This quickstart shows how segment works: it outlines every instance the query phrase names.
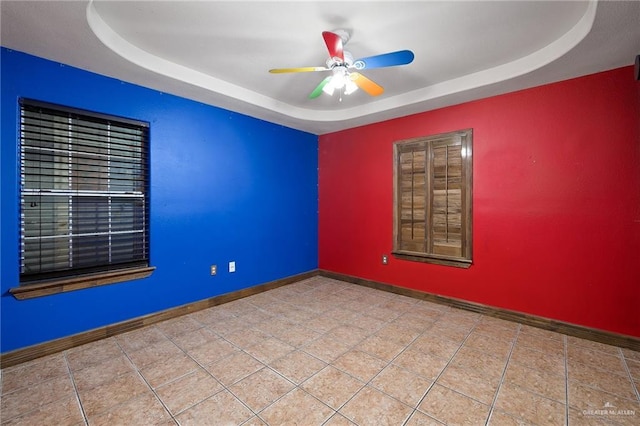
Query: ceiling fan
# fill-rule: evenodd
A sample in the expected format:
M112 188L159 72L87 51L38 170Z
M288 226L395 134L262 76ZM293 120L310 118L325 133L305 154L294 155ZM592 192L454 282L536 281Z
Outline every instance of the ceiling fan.
M313 99L319 97L323 92L332 95L336 89L340 92L340 101L342 93L348 95L354 92L359 88L372 96L378 96L384 92L384 88L358 72L362 70L410 64L414 58L413 52L409 50L402 50L358 59L354 61L353 56L342 48L349 38L349 34L343 30L324 31L322 35L330 56L325 67L305 67L270 69L269 73L287 73L331 71L331 75L324 78L310 94L308 98Z

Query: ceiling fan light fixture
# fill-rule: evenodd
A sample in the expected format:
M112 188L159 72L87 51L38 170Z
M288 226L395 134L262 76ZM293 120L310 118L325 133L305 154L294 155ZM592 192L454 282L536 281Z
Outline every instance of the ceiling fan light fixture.
M345 92L344 90L345 95L349 95L353 93L358 90L358 86L357 85L354 81L349 78L346 83L345 86Z
M322 91L330 96L332 96L335 90L335 87L333 83L333 79L331 79L327 84L326 83L322 89Z

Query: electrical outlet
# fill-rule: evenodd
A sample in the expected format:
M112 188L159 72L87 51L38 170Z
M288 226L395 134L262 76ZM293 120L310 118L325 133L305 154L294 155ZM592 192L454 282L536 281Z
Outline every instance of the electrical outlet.
M388 256L385 254L383 254L382 257L382 263L383 265L387 265L388 263Z
M229 264L229 272L232 273L236 271L236 265L235 261L230 261Z
M216 275L217 271L217 265L211 265L210 270L210 274L213 275L211 276Z

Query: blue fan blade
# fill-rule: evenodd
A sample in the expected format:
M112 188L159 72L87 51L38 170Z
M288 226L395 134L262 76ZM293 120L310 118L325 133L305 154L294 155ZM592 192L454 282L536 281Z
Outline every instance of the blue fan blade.
M377 55L356 60L353 64L354 67L359 70L394 66L410 64L414 59L414 55L412 51L408 50L402 50L400 51Z
M313 91L309 96L310 100L316 98L322 94L322 90L327 83L331 80L332 76L328 76L323 80L320 83Z

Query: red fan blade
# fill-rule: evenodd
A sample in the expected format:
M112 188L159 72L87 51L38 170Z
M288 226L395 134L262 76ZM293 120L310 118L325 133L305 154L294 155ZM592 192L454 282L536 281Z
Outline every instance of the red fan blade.
M338 58L342 61L344 61L343 49L343 45L341 37L337 34L325 30L322 34L331 58Z

